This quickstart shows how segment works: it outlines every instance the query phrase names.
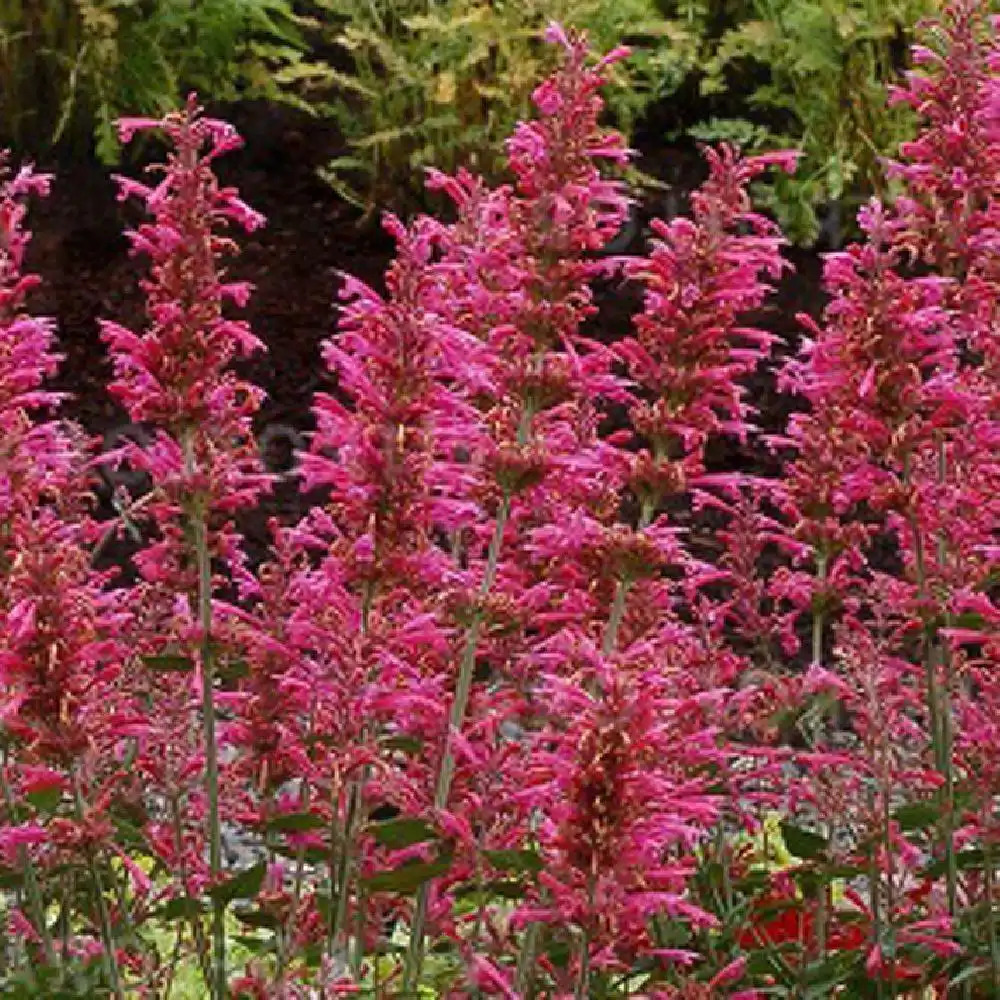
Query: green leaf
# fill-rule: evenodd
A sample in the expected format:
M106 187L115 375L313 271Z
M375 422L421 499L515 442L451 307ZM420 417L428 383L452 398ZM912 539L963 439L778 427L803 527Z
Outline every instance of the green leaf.
M931 802L915 802L901 806L894 812L893 817L900 826L903 831L912 831L932 827L936 825L940 818L940 808Z
M298 952L299 959L305 964L307 968L313 969L321 966L326 953L326 942L321 940L313 942Z
M134 850L144 850L146 846L146 840L142 829L136 824L125 818L113 816L113 821L119 846L127 846Z
M233 935L232 940L243 948L250 952L256 954L268 950L269 942L261 938L250 935Z
M782 837L787 848L792 855L803 860L814 860L823 856L827 849L827 839L816 833L805 830L792 824L782 822L780 826Z
M860 877L865 877L870 869L860 864L851 865L849 864L831 865L826 871L826 875L831 879L851 880Z
M205 911L205 906L201 901L195 898L186 896L179 896L167 902L155 914L157 919L169 922L177 920L188 919L199 915Z
M803 981L806 986L805 996L812 1000L821 1000L830 996L836 987L844 982L854 966L859 964L861 958L857 952L841 952L829 956L823 960L813 961L804 967L802 975Z
M271 818L266 825L269 830L281 832L299 832L322 828L327 824L321 816L307 811L282 814Z
M228 659L228 658L217 664L215 671L216 675L225 682L231 682L245 678L250 675L250 664L244 659Z
M209 895L218 902L226 905L236 899L253 899L258 893L265 877L267 867L265 862L260 862L250 868L244 870L222 883L208 890Z
M374 838L378 844L391 848L399 849L438 838L437 830L423 819L405 817L382 822L371 827Z
M957 853L955 858L956 868L960 870L981 869L984 865L985 859L984 852L980 849L968 849ZM940 858L928 866L923 873L926 877L939 878L947 872L947 862L946 858Z
M304 849L299 846L283 842L271 845L274 852L288 858L301 859L305 863L311 865L325 865L330 863L330 851L327 847L311 846Z
M779 956L783 949L775 946L768 947L760 946L755 943L754 948L747 954L747 974L756 977L760 976L777 977L786 988L794 988L795 984L794 978L784 970L788 967L781 963ZM787 996L792 994L774 992L779 996Z
M451 868L452 858L447 856L431 862L411 862L390 870L380 872L361 880L365 889L370 892L396 892L405 894L413 892L426 882L444 874Z
M16 870L0 866L0 890L17 890L23 885L24 879L24 873Z
M535 874L543 869L543 862L540 856L535 851L528 849L509 849L505 850L487 850L482 853L493 867L501 871L511 871Z
M947 982L950 989L975 979L981 978L985 979L989 971L988 967L974 964L971 964Z
M745 876L733 880L733 886L743 893L751 894L762 891L770 885L771 881L771 876L768 871L760 870L751 870Z
M975 612L967 612L955 616L951 621L952 627L971 630L982 630L986 623L983 615Z
M161 654L142 657L144 663L149 669L159 672L190 672L194 670L194 661L189 657L179 654Z
M27 801L38 811L44 813L53 813L58 807L62 799L62 789L55 787L48 787L31 792L26 795Z
M568 966L572 956L570 942L564 939L554 937L546 942L545 953L554 966L558 968L564 968Z
M459 886L454 891L456 897L466 899L471 898L479 905L484 905L495 899L502 899L511 900L524 898L528 887L521 881L511 879L487 881L481 884L469 883Z
M383 740L381 744L384 748L392 750L398 750L405 753L412 754L418 753L423 748L423 741L415 737L401 735L387 738Z
M276 915L260 909L248 908L240 908L233 911L239 922L249 927L273 929L280 925L280 921Z

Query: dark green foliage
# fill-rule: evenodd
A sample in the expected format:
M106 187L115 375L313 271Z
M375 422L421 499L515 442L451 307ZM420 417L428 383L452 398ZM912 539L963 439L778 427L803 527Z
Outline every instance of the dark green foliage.
M28 0L0 0L0 132L4 140L37 152L58 141L79 148L92 138L99 158L109 162L118 159L119 149L113 123L119 115L160 114L176 106L189 90L197 90L203 98L228 99L245 95L275 99L287 96L275 75L301 59L302 36L290 0L54 0L45 4Z

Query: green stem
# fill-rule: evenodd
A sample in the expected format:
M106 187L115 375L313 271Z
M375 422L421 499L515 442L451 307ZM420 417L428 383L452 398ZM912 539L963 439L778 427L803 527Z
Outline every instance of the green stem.
M825 614L822 604L814 613L812 624L812 659L815 664L821 664L823 653L823 643L825 623ZM825 552L817 552L816 557L816 579L822 586L827 580L828 559Z
M991 977L994 995L1000 997L1000 938L998 938L996 916L994 908L995 878L995 870L992 846L987 845L984 852L984 885L986 896L986 907L987 929L989 934Z
M349 967L352 978L356 981L360 979L362 966L364 961L366 909L367 903L367 897L362 887L359 886L355 917L355 934Z
M954 802L954 778L952 764L950 713L950 700L947 690L942 691L938 683L939 658L945 653L935 637L928 628L926 634L925 670L930 731L935 766L945 781L939 800L941 804L941 830L946 866L946 890L949 913L954 919L957 911L957 858L954 846L954 819L952 814ZM913 540L918 593L922 601L928 597L928 578L923 539L915 514L911 509L908 513L908 521ZM942 444L939 456L939 479L946 474ZM910 465L908 457L904 467L904 484L910 485ZM938 556L943 561L945 540L938 536Z
M954 843L955 818L954 814L955 792L955 776L953 763L954 723L952 712L952 695L954 684L954 671L948 644L938 642L945 675L940 705L942 754L944 767L945 787L944 832L947 872L946 879L949 913L954 921L958 911L957 898L957 856ZM938 463L937 474L939 484L944 484L948 474L946 443L942 440L938 442ZM947 559L947 543L943 532L939 531L936 541L939 572L943 570ZM945 627L953 625L950 613L945 611Z
M60 918L60 943L63 966L63 985L67 985L66 971L70 960L70 946L71 924L70 918L71 908L71 901L75 892L75 877L72 871L66 874L63 881L63 895Z
M210 873L213 883L218 883L223 873L219 800L219 773L214 694L215 666L211 643L212 621L212 573L205 513L201 499L191 498L187 514L195 554L197 573L197 614L201 633L200 652L201 663L203 740L205 751L205 790L208 803L207 828ZM220 899L213 900L211 934L213 946L213 997L217 1000L225 1000L227 993L225 902ZM193 475L196 465L193 433L189 432L183 438L186 474Z
M869 870L869 894L872 919L873 944L881 950L882 940L882 929L880 903L878 895L879 875L877 864L877 853L873 843L871 850L871 856ZM883 994L883 984L880 976L876 980L876 994L877 1000L882 1000Z
M170 1000L171 995L176 976L176 971L179 963L183 941L183 925L179 925L176 934L176 938L168 966L166 982L165 982L162 1000Z
M343 839L337 867L336 885L333 885L333 870L331 858L331 912L327 946L328 956L334 957L338 939L346 924L347 910L350 883L354 866L354 844L360 829L360 820L363 810L364 789L369 772L364 768L361 774L353 779L349 787ZM375 593L374 583L367 582L363 589L360 629L362 640L368 633L370 615ZM338 808L335 800L332 811L335 826ZM336 905L333 905L333 893L336 889Z
M289 922L293 919L294 908L292 908L286 920L280 921L274 929L275 973L274 979L276 991L280 996L284 991L285 972L288 959ZM272 816L274 809L274 797L266 787L266 767L262 765L257 785L261 790L262 810L265 815ZM277 851L276 847L277 837L273 829L267 829L264 834L264 847L266 863L269 869L277 862Z
M958 911L958 901L957 896L958 876L957 853L955 847L955 778L953 764L953 723L951 709L950 691L946 685L940 708L944 762L944 797L945 801L942 820L946 865L946 893L949 913L954 921ZM950 674L950 665L946 665L947 674ZM942 649L942 654L947 658L946 652Z
M186 862L184 860L184 847L183 828L179 796L175 793L170 796L171 819L176 851L179 862L179 872L185 895L187 895L189 878ZM190 918L192 938L195 946L199 969L210 996L212 988L212 972L208 962L207 949L203 931L199 917L193 913Z
M331 922L328 934L328 953L333 958L337 945L337 941L346 923L349 881L353 864L353 844L357 834L358 818L361 812L363 784L357 779L352 782L349 790L344 832L336 878L336 903L331 912Z
M871 853L868 865L868 903L872 912L872 944L882 952L882 906L879 897L879 880L881 876L878 867L878 846L873 836L870 849ZM869 801L871 816L877 815L876 791L872 789ZM875 995L878 1000L882 1000L883 990L882 976L875 980Z
M484 834L481 829L477 836L477 848L475 870L475 883L477 896L476 905L476 912L470 938L470 947L473 954L478 954L482 946L482 935L486 914L486 906L482 859L484 846ZM475 980L470 986L471 1000L480 1000L482 992Z
M724 824L720 821L716 831L715 850L722 877L723 893L724 904L727 915L732 913L734 908L734 895L730 867L730 853L728 849Z
M22 846L17 850L18 862L24 871L28 902L31 915L41 939L46 960L53 968L58 964L54 944L45 919L45 907L34 864L26 848ZM6 778L7 759L5 754L0 764L0 786L6 807L12 822L15 808L12 792Z
M816 938L817 956L820 961L825 960L827 949L827 928L829 916L830 896L830 889L827 877L824 872L820 885L817 912L817 931Z
M474 672L476 652L485 615L481 607L474 613L467 632L460 662L455 694L449 718L449 727L437 776L433 804L436 812L446 808L455 769L455 760L452 745L452 733L460 731L465 718ZM404 976L404 992L415 992L422 971L425 928L430 885L426 881L418 891ZM505 492L501 500L489 549L486 568L479 591L480 600L487 596L495 581L504 531L511 511L511 493Z
M820 960L825 958L827 947L827 934L829 899L829 885L825 878L821 882L817 912L817 949ZM823 655L825 623L825 605L821 602L814 612L812 623L812 662L821 666ZM826 552L821 551L816 553L816 575L819 585L825 585L828 573L828 556ZM810 734L814 746L819 743L824 712L816 713L815 723Z
M95 855L89 848L87 854L88 869L92 881L99 921L105 961L105 966L111 989L117 1000L125 1000L125 994L123 989L117 961L115 941L112 922L107 904L103 882ZM73 778L73 786L76 816L81 822L84 818L84 801L80 787L79 776L74 771Z
M283 945L278 956L277 979L279 986L284 987L284 978L287 961L287 949L284 944L294 933L296 920L300 905L305 874L305 848L300 848L296 856L296 864L293 888L292 904L288 915L283 925L282 932ZM303 781L300 809L304 812L308 812L311 799L309 781ZM312 713L310 713L310 720L307 729L307 737L312 731Z
M589 935L585 932L581 935L580 952L580 966L574 993L574 1000L587 1000L589 987L590 964L589 953Z
M587 1000L589 995L590 973L590 958L589 954L590 942L590 934L587 928L583 928L580 943L580 965L574 995L575 1000ZM593 915L595 907L596 875L592 871L588 879L587 894L588 903L587 912L588 921Z
M536 992L536 960L541 927L538 923L530 923L524 932L518 956L516 979L516 993L524 1000L534 1000ZM536 834L539 823L537 812L530 817L529 823L532 835Z
M450 733L459 731L464 720L470 694L479 639L485 617L484 611L480 608L475 614L468 630L461 660L457 685L449 721L449 729L435 787L434 808L439 811L446 807L456 765ZM480 589L480 599L487 597L495 581L503 535L511 509L511 497L506 493L502 499L489 549L487 566Z
M526 928L519 954L517 970L517 994L525 1000L534 1000L535 994L535 966L540 926L536 923L532 923Z
M202 652L202 703L204 734L206 753L206 789L208 801L208 826L210 871L214 883L222 874L221 826L219 808L219 777L214 696L214 665L209 639L211 624L211 595L210 568L203 520L199 522L200 530L196 530L196 545L198 549L200 617L203 629ZM213 903L212 928L213 954L213 979L217 1000L226 1000L227 986L225 920L225 902L216 899Z
M631 588L632 580L623 577L618 580L608 621L605 630L602 645L602 651L606 657L613 651L617 643L617 635L624 616L628 593Z
M617 644L619 630L625 613L628 594L632 585L632 580L624 576L618 580L607 624L603 635L602 650L605 656L613 652ZM656 508L656 502L653 497L649 496L643 498L637 531L641 533L651 524Z
M881 794L882 806L883 833L885 840L887 870L886 875L886 917L891 950L890 961L890 994L893 1000L898 996L898 979L895 922L895 870L891 828L891 820L889 800L889 781L886 777L883 782L883 790ZM883 748L884 758L888 755L887 749Z

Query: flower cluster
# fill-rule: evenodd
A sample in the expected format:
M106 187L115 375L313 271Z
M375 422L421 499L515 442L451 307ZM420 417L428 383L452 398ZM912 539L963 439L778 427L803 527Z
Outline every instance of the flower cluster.
M825 259L826 306L780 365L762 311L788 266L777 226L753 210L749 188L766 169L795 169L793 153L746 158L729 146L706 151L707 176L684 218L654 222L647 252L631 259L599 256L628 215L622 138L601 125L601 88L624 49L593 59L584 37L553 25L546 34L562 59L507 144L511 182L491 188L467 170L427 180L450 201L450 220L384 218L396 249L381 292L344 274L335 332L322 348L330 387L314 399L315 430L299 464L308 513L272 523L267 557L247 556L238 524L270 487L253 433L262 392L237 374L239 362L263 346L237 315L252 289L226 276L233 227L254 231L264 220L217 180L214 161L241 145L229 125L204 116L194 99L162 120L123 120L122 137L155 130L171 147L153 182L119 181L146 216L127 236L148 266L144 328L101 325L114 370L110 393L146 434L109 457L136 472L106 523L94 515L93 456L81 431L54 418L55 328L28 312L26 205L50 180L0 163L0 716L0 993L166 997L191 976L211 999L332 996L575 997L946 996L1000 991L996 845L1000 494L996 259L1000 42L983 3L955 0L897 93L923 124L889 169L901 195L861 210L859 242ZM780 434L763 435L752 390L768 367L799 407ZM642 303L628 330L594 332L609 279L632 284ZM765 476L720 469L713 454L762 442L774 452ZM128 527L126 572L95 570L108 538Z

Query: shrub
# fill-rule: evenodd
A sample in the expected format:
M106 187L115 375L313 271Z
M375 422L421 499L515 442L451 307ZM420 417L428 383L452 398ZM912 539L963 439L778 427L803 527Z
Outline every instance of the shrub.
M670 45L672 29L659 15L655 0L500 0L447 0L443 2L382 0L361 4L346 0L313 0L327 33L348 66L342 73L318 66L309 84L314 92L333 87L332 95L318 105L338 123L351 149L331 164L326 175L340 194L368 210L389 205L401 211L421 202L424 192L423 171L430 166L449 171L464 164L493 179L504 164L503 143L515 122L530 112L530 96L537 79L552 66L551 50L541 43L541 32L552 19L586 29L597 47L608 48L624 36L635 43L636 54L626 67L615 67L607 93L611 113L621 128L628 131L650 102L666 91L685 56Z
M44 382L57 365L52 325L28 313L26 203L49 185L29 169L5 173L0 191L0 625L0 885L7 933L0 982L8 996L162 995L200 975L202 996L447 995L691 998L992 996L1000 986L995 859L997 779L997 339L998 39L985 7L963 0L950 7L895 98L918 112L922 128L888 170L903 192L891 207L873 199L858 216L862 239L826 260L827 307L778 376L803 404L781 435L761 436L746 379L770 359L776 338L751 323L785 268L779 227L753 210L747 187L769 170L793 168L794 154L745 157L726 145L707 154L708 178L691 200L691 217L659 222L642 257L597 257L628 211L625 187L599 169L627 159L622 137L599 126L600 89L621 51L594 62L581 36L549 27L563 58L506 144L512 183L492 187L470 172L431 172L428 183L452 203L454 221L384 219L398 249L381 293L351 278L324 360L338 388L315 399L316 430L301 472L324 496L300 522L274 525L270 560L250 566L233 522L268 490L251 427L262 394L233 370L259 343L233 314L252 291L224 277L232 227L254 229L264 221L213 176L215 158L239 146L234 130L190 104L162 119L124 119L123 136L159 128L172 147L156 183L121 182L149 214L130 241L150 263L143 330L105 323L117 398L150 433L110 458L147 473L146 495L119 498L131 524L143 526L130 581L93 569L92 548L124 523L90 515L92 458L79 431L55 420ZM611 274L638 283L642 309L611 347L588 336L596 279ZM782 461L774 479L717 471L707 447L722 436L769 445Z
M297 63L301 57L301 37L292 5L285 0L151 0L141 3L125 3L114 0L65 0L44 4L8 0L0 24L0 133L17 145L39 149L66 136L77 142L91 134L100 158L113 163L120 154L113 121L125 111L163 115L192 87L217 99L232 99L237 93L274 99L291 97L275 85L273 72Z
M872 193L887 194L882 162L913 130L913 117L887 101L887 87L896 81L919 19L933 12L935 5L925 0L900 3L877 0L841 0L813 3L755 0L716 41L704 43L705 61L699 84L703 95L729 95L734 81L757 80L746 100L738 98L732 118L714 117L690 129L701 140L736 140L753 149L798 148L805 154L799 172L761 189L765 204L776 212L787 234L796 242L811 243L818 237L821 221L816 212L826 210L827 238L836 245L849 233L856 208Z

